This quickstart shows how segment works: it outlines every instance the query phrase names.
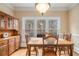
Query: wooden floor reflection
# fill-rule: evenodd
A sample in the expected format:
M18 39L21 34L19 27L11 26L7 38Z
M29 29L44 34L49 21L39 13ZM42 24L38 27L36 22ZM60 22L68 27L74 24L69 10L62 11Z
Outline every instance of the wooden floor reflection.
M20 49L16 51L11 55L9 56L26 56L26 48L20 48ZM39 55L37 56L42 56L42 51L43 50L39 49ZM74 51L74 56L79 56L79 54L75 52ZM32 56L35 56L35 52L32 52ZM69 55L64 55L64 54L63 52L61 56L67 56ZM52 55L51 54L51 56L52 56Z

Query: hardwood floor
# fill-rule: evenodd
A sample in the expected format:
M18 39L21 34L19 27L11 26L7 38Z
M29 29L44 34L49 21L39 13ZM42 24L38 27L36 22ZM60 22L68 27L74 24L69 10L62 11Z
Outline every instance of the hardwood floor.
M11 56L26 56L26 48L22 48L14 52ZM40 48L39 51L40 52L38 56L42 56L42 52L41 54L42 50ZM74 56L79 56L79 53L78 55L75 51L74 53ZM32 52L32 56L36 56L34 54L36 53ZM63 52L61 56L67 56L69 55L64 55L64 54Z

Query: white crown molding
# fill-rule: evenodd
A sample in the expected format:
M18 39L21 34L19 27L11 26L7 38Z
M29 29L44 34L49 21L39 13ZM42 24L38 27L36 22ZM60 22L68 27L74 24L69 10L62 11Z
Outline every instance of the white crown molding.
M5 4L7 7L13 10L14 10L14 7L10 4Z
M20 7L18 8L14 8L15 11L37 11L36 8L24 8ZM67 11L69 9L65 8L51 8L47 11Z
M14 10L13 6L10 5L12 4L5 3L1 3L0 5L6 6L7 7L13 10Z
M3 5L15 11L36 11L36 9L35 8L31 8L27 7L29 8L17 7L17 8L12 6L11 4L7 3L3 3L0 5ZM53 7L55 8L50 8L49 11L66 11L70 10L74 7L78 5L76 2L75 4L73 4L68 8L57 8Z
M74 7L78 5L79 4L74 3L76 4L72 4L70 7L66 8L55 8L55 7L48 9L51 11L68 11ZM36 9L35 8L31 8L27 7L29 8L18 7L18 8L13 9L16 11L36 11Z
M76 4L73 4L67 9L70 10L78 5L79 5L77 2Z

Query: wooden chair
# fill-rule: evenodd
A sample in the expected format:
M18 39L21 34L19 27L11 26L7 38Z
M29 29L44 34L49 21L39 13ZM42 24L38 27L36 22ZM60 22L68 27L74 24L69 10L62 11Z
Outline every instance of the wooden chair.
M52 36L50 35L47 37L46 38L44 34L43 41L43 50L42 55L45 56L56 56L57 55L57 51L58 41L58 37L57 36L53 36L52 34ZM56 40L56 46L52 46L51 44L45 45L45 40L47 40L51 38Z
M63 39L64 38L64 34L63 33L59 33L58 36L59 39Z
M25 35L26 41L26 46L27 52L26 50L26 55L28 55L28 44L27 46L29 39L30 41L29 36L30 35Z
M69 33L67 34L65 34L63 35L65 40L70 41L71 41L71 34Z
M69 51L70 47L66 46L67 47L61 46L59 48L59 56L60 56L62 51L63 51L65 56L66 54L66 50L68 52L68 56L70 52ZM63 34L63 39L69 41L71 41L71 34Z
M27 45L30 39L29 35L25 35L26 41L27 50L26 53L26 57L28 54L28 45ZM38 53L38 51L34 45L34 50L36 53L36 57ZM32 51L31 50L31 52L32 52Z

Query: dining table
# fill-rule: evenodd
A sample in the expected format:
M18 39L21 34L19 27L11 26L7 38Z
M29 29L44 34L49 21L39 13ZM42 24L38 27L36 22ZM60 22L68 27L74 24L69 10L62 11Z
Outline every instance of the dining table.
M59 47L62 46L66 47L70 47L69 50L70 51L69 56L73 56L74 43L72 41L68 41L64 39L60 39L59 37L58 42L58 46L56 43L50 44L49 44L45 41L44 45L46 46L50 45L48 46L55 46ZM32 55L31 54L31 47L40 47L38 46L43 47L43 38L33 37L31 37L27 44L28 56ZM36 54L37 56L37 52L36 50Z

